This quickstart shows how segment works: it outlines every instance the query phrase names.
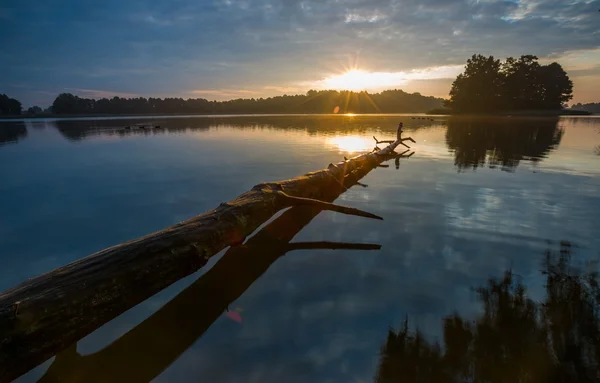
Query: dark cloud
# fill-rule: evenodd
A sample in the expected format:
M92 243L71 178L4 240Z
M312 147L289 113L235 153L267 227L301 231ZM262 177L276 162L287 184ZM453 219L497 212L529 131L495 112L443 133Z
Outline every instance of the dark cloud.
M146 94L181 94L184 90L266 85L315 80L357 60L362 65L378 71L401 71L415 68L463 63L466 57L476 52L502 57L530 52L543 57L561 55L568 51L600 48L600 1L526 0L505 1L483 0L269 0L155 1L109 1L94 3L63 0L55 2L35 1L24 2L10 1L0 9L2 35L11 37L0 48L2 71L7 77L29 82L44 90L57 91L66 87ZM31 95L19 91L26 98Z

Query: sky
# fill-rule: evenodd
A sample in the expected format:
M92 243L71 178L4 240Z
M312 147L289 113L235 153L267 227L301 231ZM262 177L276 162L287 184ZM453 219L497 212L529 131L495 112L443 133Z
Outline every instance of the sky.
M107 0L102 1L72 0L3 0L0 4L0 91L23 102L24 106L49 106L59 92L67 92L90 98L147 96L218 99L251 98L303 93L310 89L364 89L370 91L396 89L447 98L453 79L463 68L467 58L476 53L502 58L531 54L537 55L543 63L556 61L562 64L574 83L574 102L599 102L600 95L600 0L177 0L173 1Z

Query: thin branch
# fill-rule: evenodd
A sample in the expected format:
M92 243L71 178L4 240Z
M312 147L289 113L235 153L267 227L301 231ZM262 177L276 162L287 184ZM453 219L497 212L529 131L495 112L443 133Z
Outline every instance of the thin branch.
M395 142L395 140L380 140L382 141L378 140L374 135L373 138L376 142L376 144L385 143L390 143L390 144Z
M364 211L355 208L347 207L326 202L320 201L315 199L299 197L290 196L283 192L280 191L276 193L281 197L282 197L288 202L290 206L298 206L302 205L307 206L313 206L321 209L326 210L342 213L343 214L352 215L381 220L383 220L383 218L377 215Z

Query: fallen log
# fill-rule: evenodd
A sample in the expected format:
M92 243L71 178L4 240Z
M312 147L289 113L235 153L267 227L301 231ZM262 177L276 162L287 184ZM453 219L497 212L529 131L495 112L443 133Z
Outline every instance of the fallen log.
M395 155L394 149L403 141L398 140L381 150L359 156L337 164L330 164L328 168L289 180L259 184L232 201L221 204L218 208L156 233L109 248L37 277L28 280L0 294L0 381L11 381L130 308L138 304L180 279L196 271L207 263L208 259L227 247L241 245L249 235L281 209L301 205L366 217L382 219L374 214L321 201L328 194L328 190L344 189L344 177L363 166L375 166L386 158Z
M39 383L64 381L73 382L107 381L147 382L156 378L205 333L214 322L277 260L293 250L330 249L377 250L381 246L370 244L315 242L290 242L321 210L314 207L293 207L264 227L241 246L231 247L213 267L147 319L98 352L83 356L77 353L77 345L74 344L58 355ZM330 202L372 170L371 165L357 169L345 177L344 188L330 189L324 199Z

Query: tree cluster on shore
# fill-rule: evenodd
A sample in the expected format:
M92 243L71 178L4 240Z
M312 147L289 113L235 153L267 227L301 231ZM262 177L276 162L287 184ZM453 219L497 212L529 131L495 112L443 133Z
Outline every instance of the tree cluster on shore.
M584 104L580 103L574 104L570 108L574 110L579 110L586 111L590 113L600 114L600 102L598 103L588 103Z
M491 56L473 55L467 62L464 72L458 76L451 86L450 99L446 101L445 106L451 108L454 113L490 113L508 111L558 110L563 108L566 102L572 99L573 84L559 63L554 62L547 65L538 64L538 57L531 55L524 55L517 59L510 57L503 62Z
M20 115L22 111L22 104L18 100L9 97L5 94L0 94L0 115Z

